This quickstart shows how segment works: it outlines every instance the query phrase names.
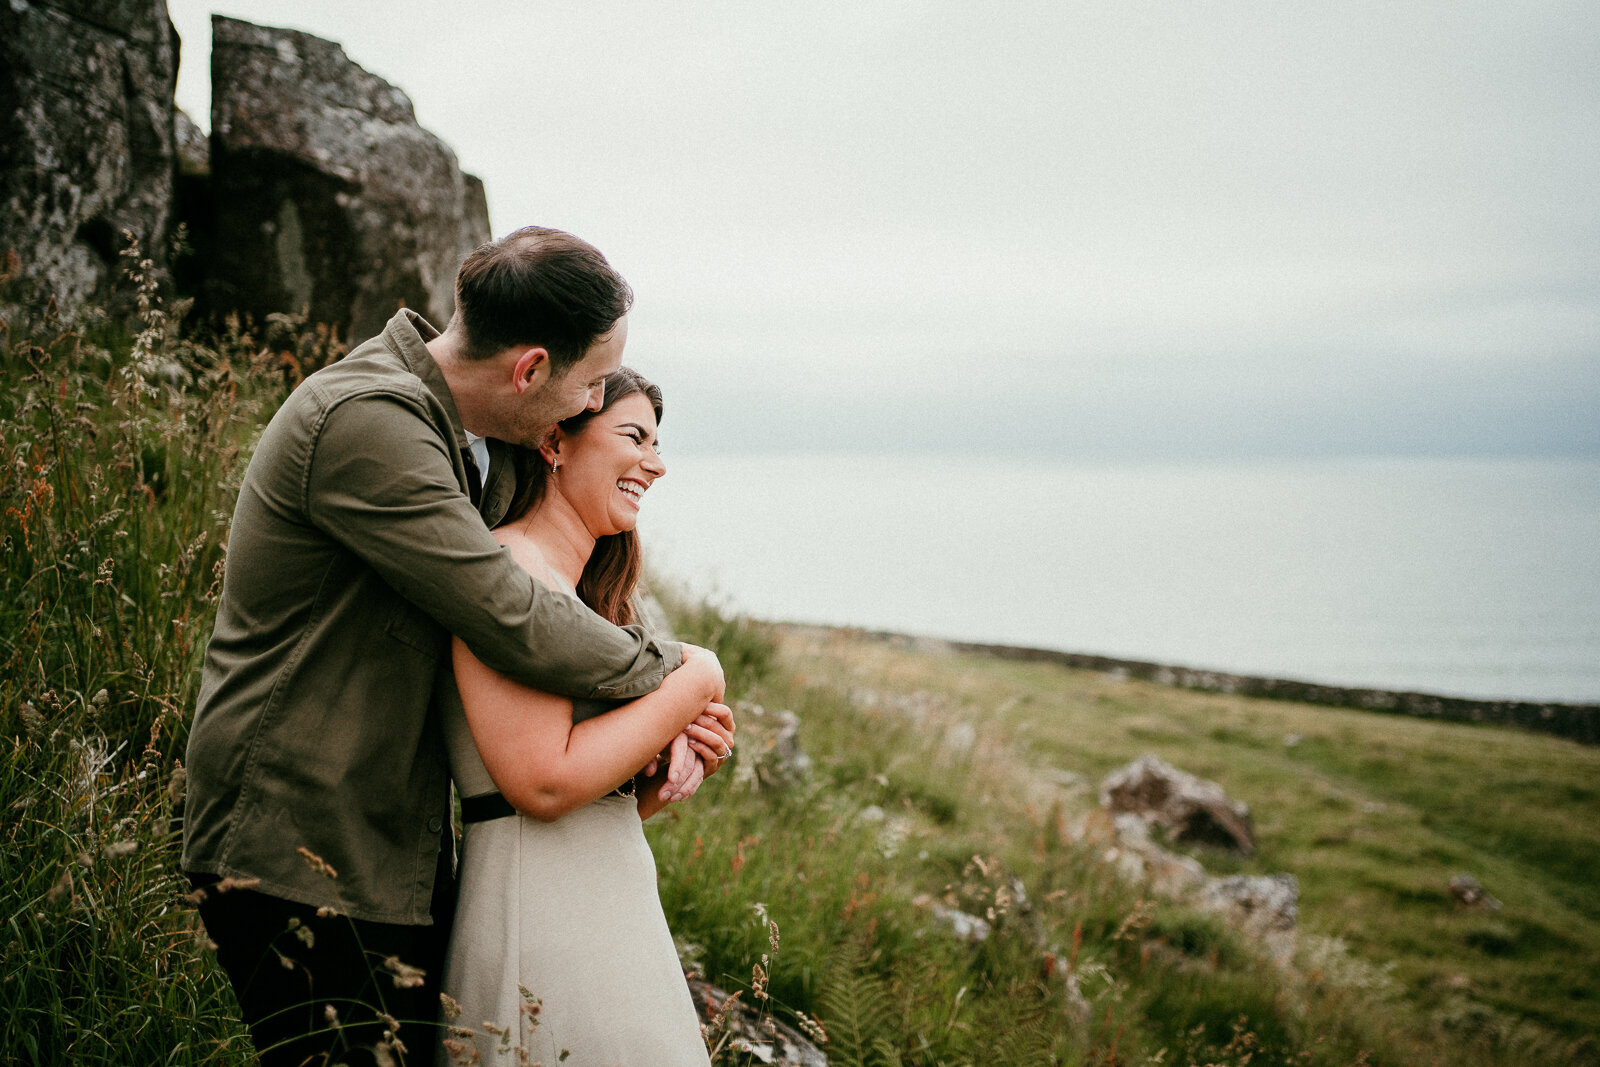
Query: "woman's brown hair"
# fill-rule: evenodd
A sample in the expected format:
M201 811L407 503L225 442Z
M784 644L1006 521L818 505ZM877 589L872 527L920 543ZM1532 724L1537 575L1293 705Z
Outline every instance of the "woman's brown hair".
M620 626L635 621L632 595L642 572L642 549L635 529L600 537L581 575L576 591L581 601L602 617ZM627 397L641 392L649 400L659 425L663 411L661 389L631 369L624 366L605 379L602 407L595 411L585 411L558 424L569 437L581 434L595 416ZM519 448L514 452L517 488L502 525L521 519L542 500L548 484L549 470L536 450Z

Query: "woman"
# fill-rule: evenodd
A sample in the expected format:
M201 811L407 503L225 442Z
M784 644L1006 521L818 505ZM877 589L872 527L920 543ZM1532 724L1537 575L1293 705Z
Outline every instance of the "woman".
M442 987L462 1008L444 1039L441 1063L471 1062L472 1045L487 1064L504 1042L521 1047L529 1062L587 1065L705 1065L709 1060L659 901L654 864L640 824L684 787L667 779L657 755L680 735L708 762L730 753L733 726L716 660L691 646L657 692L614 708L533 691L491 671L457 640L453 646L455 688L445 687L446 736L465 821L460 898ZM518 496L496 537L536 580L583 599L598 613L619 623L633 620L630 595L641 569L635 524L642 494L666 472L655 449L662 400L656 387L625 367L606 380L603 407L563 422L545 447L519 456Z

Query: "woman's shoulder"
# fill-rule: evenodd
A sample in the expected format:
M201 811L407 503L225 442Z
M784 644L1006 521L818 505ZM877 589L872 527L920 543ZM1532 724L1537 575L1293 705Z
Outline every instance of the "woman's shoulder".
M522 530L510 527L501 527L491 531L497 542L508 550L513 559L525 570L537 580L546 585L550 584L548 563L540 547Z
M509 527L501 527L492 531L497 541L508 550L513 559L539 583L561 593L572 595L572 591L560 578L551 565L543 547L523 530Z

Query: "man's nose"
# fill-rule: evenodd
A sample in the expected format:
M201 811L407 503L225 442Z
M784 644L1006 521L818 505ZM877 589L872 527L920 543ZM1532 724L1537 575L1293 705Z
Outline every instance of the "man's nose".
M589 395L589 401L586 406L586 410L597 412L601 410L604 404L605 387L603 382L590 390Z

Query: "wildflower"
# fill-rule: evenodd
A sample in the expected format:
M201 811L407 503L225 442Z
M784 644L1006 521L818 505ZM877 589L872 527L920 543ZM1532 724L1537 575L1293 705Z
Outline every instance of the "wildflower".
M401 961L396 955L384 958L383 967L391 973L394 986L401 989L410 988L417 988L423 985L426 972L422 969Z
M453 1022L461 1016L461 1008L459 1003L447 994L441 992L439 995L444 1016L447 1022Z
M442 1040L442 1046L456 1067L471 1067L482 1062L475 1045L459 1036L453 1036ZM471 1037L473 1032L469 1030L456 1031L452 1029L452 1033Z
M292 917L288 920L287 929L309 949L314 948L314 932L308 927L304 925L298 917Z
M509 1027L500 1027L489 1021L484 1021L481 1025L481 1029L490 1034L499 1037L499 1051L504 1053L510 1050L511 1036Z
M24 702L19 709L19 716L22 722L26 736L31 740L37 741L44 731L45 719L31 702Z
M75 899L74 886L70 868L64 868L60 877L46 895L47 902L51 904L57 904L64 898L70 900Z
M765 967L770 962L767 954L763 954L761 962L753 965L752 974L752 993L755 998L761 1000L768 999L767 987L768 977Z
M817 1044L826 1045L829 1039L826 1031L821 1021L797 1011L796 1014L798 1026L804 1034Z
M539 1016L542 1010L542 999L537 997L525 986L519 983L518 988L522 1001L520 1012L526 1017L529 1032L538 1030L539 1022Z
M324 875L330 879L338 877L337 872L334 868L319 856L304 846L300 846L296 850L305 860L309 867L316 873Z

